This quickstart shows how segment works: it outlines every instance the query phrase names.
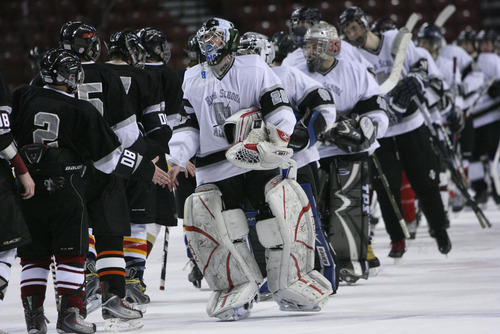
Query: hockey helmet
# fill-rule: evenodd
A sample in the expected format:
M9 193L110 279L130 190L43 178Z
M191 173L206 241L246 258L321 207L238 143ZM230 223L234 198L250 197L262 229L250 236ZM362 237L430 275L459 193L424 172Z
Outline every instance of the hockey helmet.
M49 49L48 47L42 47L36 46L31 49L30 49L28 58L31 66L32 70L38 72L40 68L40 61L43 56Z
M290 34L293 39L295 39L296 43L301 44L303 43L303 38L308 29L313 25L317 23L321 20L321 14L319 9L315 7L311 6L304 6L295 9L291 14L290 25Z
M126 30L121 32L116 32L111 35L108 47L109 58L117 57L126 60L127 62L135 67L144 68L147 56L147 52L140 42L140 40L134 32L130 30Z
M338 55L341 48L341 43L336 28L332 25L323 21L321 21L314 25L307 31L304 37L304 44L303 49L304 55L307 61L308 67L311 72L318 71L324 62Z
M191 62L200 63L204 61L205 61L205 57L201 54L201 52L196 34L193 34L188 38L187 47L186 51L189 59Z
M429 45L432 50L428 51L438 52L442 45L443 35L440 27L436 26L436 25L425 22L418 31L417 36L419 44L421 40L426 40L429 44Z
M381 34L389 30L397 30L398 28L397 24L396 23L392 18L388 17L383 17L374 22L371 27L371 31L378 34Z
M40 62L40 73L43 83L58 86L66 86L68 89L68 93L73 94L76 90L79 84L83 83L84 77L84 72L82 68L80 59L72 52L61 49L51 49L45 53Z
M140 42L146 50L148 54L148 57L157 61L161 61L166 65L170 59L171 55L171 51L170 46L167 40L165 35L159 30L155 28L150 27L146 27L136 31L136 35L140 38Z
M268 37L262 34L255 32L247 32L241 36L240 43L238 47L238 54L246 54L250 53L259 55L267 64L271 64L275 57L274 46L269 42Z
M344 10L339 19L339 26L341 33L345 35L345 29L351 22L356 21L360 24L361 28L364 28L364 33L360 36L353 40L349 40L350 43L358 47L362 47L365 44L369 28L368 20L365 13L361 8L357 7L351 7Z
M484 42L488 42L488 41L492 43L493 49L498 49L499 44L498 35L496 31L492 29L484 29L480 31L479 31L477 35L476 36L476 49L481 51L484 52L492 52L495 50L488 50L486 51L485 49L481 50L481 44Z
M238 48L240 37L238 31L231 22L220 18L211 18L203 23L202 27L198 30L197 34L198 42L201 52L206 58L208 65L213 66L219 64L226 55L236 52Z
M81 58L84 60L90 60L95 61L99 58L101 50L101 45L95 27L86 24L80 21L70 21L63 25L60 31L60 41L61 47L65 50L70 50L76 53Z
M271 39L271 42L274 46L275 54L275 58L274 60L278 62L282 62L285 57L290 53L297 49L298 47L295 41L291 36L289 32L281 31L274 34Z

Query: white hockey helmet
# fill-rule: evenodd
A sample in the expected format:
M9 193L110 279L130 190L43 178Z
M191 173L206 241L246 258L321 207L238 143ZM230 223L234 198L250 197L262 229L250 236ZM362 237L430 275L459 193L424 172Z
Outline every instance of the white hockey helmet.
M325 61L334 57L340 53L341 46L341 42L338 35L337 30L334 26L321 20L320 22L312 26L306 33L304 37L304 42L303 51L309 67L309 70L313 72L318 70Z
M197 33L197 37L201 52L206 58L208 65L213 66L219 64L225 56L236 51L239 43L239 33L238 31L231 22L220 18L212 18L203 23L203 24Z
M243 34L240 40L237 53L241 55L246 54L256 54L260 56L267 64L271 64L275 57L275 52L274 48L272 44L269 40L267 36L256 32L247 32Z

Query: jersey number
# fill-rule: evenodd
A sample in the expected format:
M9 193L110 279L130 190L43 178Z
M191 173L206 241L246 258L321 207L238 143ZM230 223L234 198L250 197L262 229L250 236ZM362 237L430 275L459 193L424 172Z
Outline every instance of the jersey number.
M78 95L79 99L86 100L90 102L99 112L102 116L104 113L104 105L101 99L97 98L91 98L90 99L89 94L94 93L102 93L103 91L102 87L102 83L83 83L78 86Z
M34 125L41 127L43 129L38 129L33 132L33 143L42 143L52 147L58 147L58 143L57 141L58 137L60 120L58 115L44 112L40 112L35 115L34 120Z

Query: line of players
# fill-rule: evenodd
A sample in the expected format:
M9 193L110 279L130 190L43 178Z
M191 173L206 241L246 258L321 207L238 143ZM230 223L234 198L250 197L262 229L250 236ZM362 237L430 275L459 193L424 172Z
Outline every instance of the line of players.
M253 255L244 254L240 276L243 281L260 283L267 276L271 294L283 310L318 309L325 299L292 287L292 282L278 282L274 276L289 272L282 253L270 264L270 256L285 246L287 241L262 237L284 222L275 223L278 209L271 206L265 182L277 172L238 172L231 179L228 170L220 167L220 147L194 143L204 132L223 140L222 153L228 148L224 127L225 120L244 107L259 105L266 124L275 124L277 136L269 129L260 141L282 148L283 155L292 155L298 166L297 182L310 184L320 211L328 240L336 251L334 255L342 281L351 282L368 277L368 269L379 265L369 245L369 183L376 190L385 224L392 241L391 257L401 258L405 250L405 238L379 176L369 174L375 169L368 157L376 150L396 201L401 208L401 180L405 172L418 198L441 253L447 254L452 248L446 231L447 217L438 189L442 189L439 162L432 148L421 113L413 99L425 95L427 110L437 123L444 121L455 134L463 128L462 110L467 111L476 101L486 78L495 76L491 69L487 75L478 71L472 58L454 45L443 46L441 29L425 24L417 35L419 45L427 50L410 46L403 70L405 77L386 100L379 87L392 68L391 45L396 34L393 23L385 18L369 29L366 16L360 8L349 8L340 17L340 31L350 43L340 39L334 26L322 21L319 9L303 6L292 13L291 34L278 33L268 42L267 37L251 32L239 37L231 23L221 19L208 20L190 42L193 62L208 61L187 70L184 82L184 112L169 144L171 152L169 177L163 178L159 168L143 163L143 177L123 181L132 171L120 168L120 163L137 171L142 155L151 159L169 152L168 144L181 97L180 85L166 66L168 49L164 35L155 29L118 32L111 37L109 45L110 61L103 66L95 64L100 52L96 29L81 22L69 22L61 30L61 46L77 55L60 50L52 50L44 55L38 85L73 93L68 87L77 89L78 98L90 101L105 119L101 124L111 141L118 139L123 149L110 167L100 169L103 154L63 157L56 162L73 172L53 175L40 174L39 162L29 156L47 159L64 136L58 129L65 121L46 115L34 115L33 126L23 142L19 114L44 90L24 87L13 92L13 131L20 147L38 141L50 147L33 147L25 154L29 170L34 170L40 200L30 207L33 217L26 218L34 240L42 233L31 228L42 219L37 212L46 206L47 193L57 192L62 204L68 202L69 192L85 189L86 209L94 232L86 264L86 288L81 281L83 271L82 248L87 241L74 239L77 233L53 231L60 238L72 235L71 247L59 241L43 240L44 249L25 247L19 250L23 266L22 295L28 329L44 332L43 302L51 255L56 255L58 292L61 297L57 330L91 333L96 327L84 321L85 314L100 304L98 294L102 295L102 311L111 331L124 325L127 330L140 328L141 306L149 302L142 280L147 256L146 227L156 223L175 225L172 212L160 214L154 210L173 207L163 189L145 181L152 179L181 191L186 181L191 183L177 201L183 203L193 190L194 167L191 162L196 154L198 184L214 183L217 187L203 188L203 192L221 193L227 218L241 223L226 226L236 230L229 253L237 254L249 233L256 260L255 266L248 265ZM479 144L474 153L481 157L498 146L496 87L494 83L466 119ZM244 319L257 298L256 284L242 285L223 308L218 301L221 293L234 287L215 282L210 270L204 269L211 288L217 291L207 309L210 315L224 319ZM189 280L199 287L203 276L197 265L210 266L193 243L200 241L193 231L199 222L189 218L188 248L197 254ZM248 220L238 212L246 200L235 194L234 181L249 185L246 195L251 205L259 211L256 232L244 227ZM479 66L491 68L498 58L488 47L496 48L496 35L482 31L477 38L482 51L476 61ZM260 88L266 95L251 92L229 81L243 78L248 68L260 71L267 82ZM82 159L94 161L95 169L87 168L88 186L72 184ZM229 82L225 94L207 94L207 77L216 83ZM472 155L471 140L462 133L460 145L464 159ZM475 199L483 203L488 184L478 179ZM291 116L276 117L291 106L296 113L296 124L282 123ZM207 103L211 120L202 120L198 114ZM446 57L457 58L458 69L455 73ZM281 131L291 137L284 147L279 140ZM81 232L86 226L78 219L70 223ZM464 32L458 40L466 46L470 32ZM304 259L303 267L311 275L311 260ZM81 147L73 143L77 153L99 147ZM271 166L276 167L283 161L271 155ZM262 155L274 152L261 146L257 151ZM338 285L333 276L329 281L335 291ZM87 309L83 305L83 290L87 295ZM164 159L159 159L160 168L167 169ZM80 79L79 61L86 77ZM247 145L237 151L249 154ZM288 185L290 193L302 192ZM192 214L198 213L191 199ZM207 133L203 123L212 123ZM182 170L186 170L186 177L176 175ZM119 178L103 174L113 171ZM129 106L119 104L126 100L128 95ZM269 71L265 62L275 65ZM131 212L122 209L127 202ZM238 108L229 107L236 100ZM77 217L73 211L67 218ZM176 212L185 212L181 205Z

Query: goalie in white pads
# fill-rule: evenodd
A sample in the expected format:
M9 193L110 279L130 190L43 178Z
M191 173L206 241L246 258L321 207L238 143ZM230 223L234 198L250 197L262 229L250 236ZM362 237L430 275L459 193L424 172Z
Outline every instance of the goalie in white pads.
M175 178L192 156L197 155L196 183L201 186L186 201L184 216L188 244L213 293L208 300L207 313L222 320L236 320L248 317L253 303L258 299L258 291L262 276L247 244L248 225L242 206L248 202L260 212L256 219L259 239L267 250L268 284L274 298L283 310L318 310L332 291L330 283L312 268L314 252L314 228L308 202L292 180L277 178L278 168L291 157L293 151L287 147L295 119L279 79L257 55L234 57L240 36L231 22L216 17L205 22L197 34L201 51L205 55L207 62L188 69L183 82L184 97L184 115L170 142L170 188L176 188ZM239 111L253 106L260 108L263 120L259 120L251 109L233 115ZM224 125L232 115L235 120L237 126ZM247 138L239 125L248 124L242 128L250 131Z

